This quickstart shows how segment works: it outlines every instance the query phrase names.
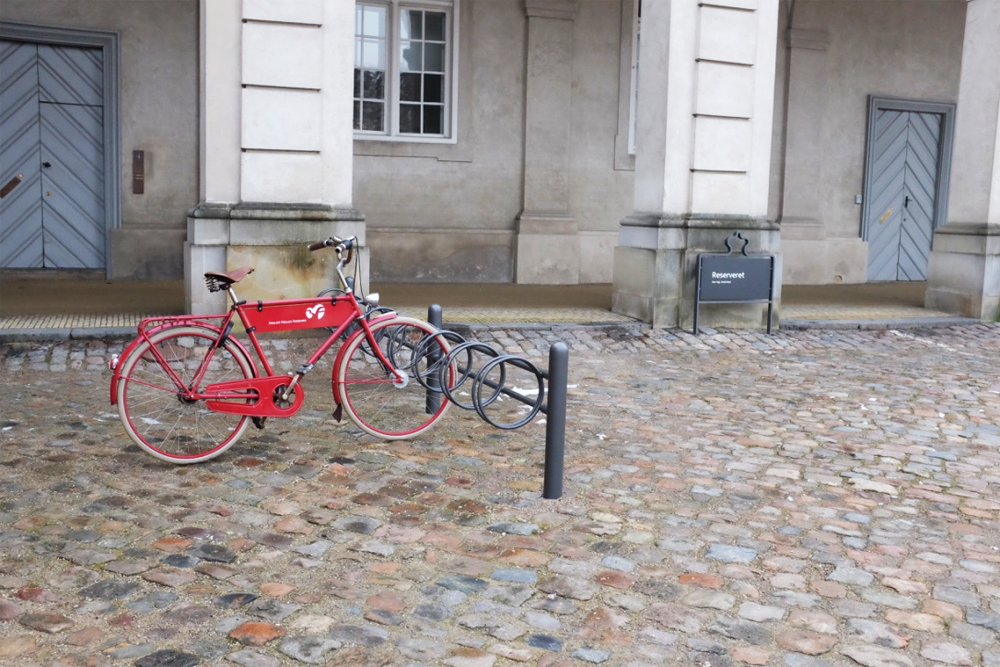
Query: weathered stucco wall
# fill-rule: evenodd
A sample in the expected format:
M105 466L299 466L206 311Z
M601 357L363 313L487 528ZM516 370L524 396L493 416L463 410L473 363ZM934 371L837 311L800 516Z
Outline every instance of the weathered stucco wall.
M0 17L5 21L44 26L106 31L119 33L120 101L121 229L112 233L111 263L117 278L161 279L182 277L182 246L185 234L186 212L198 202L198 0L145 0L136 3L117 0L4 0ZM145 150L145 194L131 194L132 150Z
M816 194L821 221L825 224L827 237L856 238L860 237L860 209L854 197L862 192L868 95L951 102L957 101L965 16L965 1L915 0L837 0L798 0L794 6L794 28L826 30L829 34L823 90L824 130L815 148L822 152L822 174Z
M460 122L456 146L355 141L354 205L366 215L373 280L387 280L507 282L511 280L513 221L520 209L523 150L524 48L524 14L520 1L461 2L459 106L469 112Z
M460 76L468 76L470 85L460 87L460 105L469 105L467 121L460 125L458 145L444 149L394 148L367 141L355 141L354 204L366 214L373 280L390 280L505 282L512 281L514 229L523 204L526 18L522 0L462 0ZM570 168L571 211L577 218L582 254L581 282L610 282L612 256L619 221L632 209L632 171L615 171L615 137L618 127L621 0L590 0L581 2L573 23L573 75ZM440 157L412 157L422 152Z
M633 4L625 0L626 13L619 0L581 1L575 24L573 70L573 107L571 135L571 209L575 212L580 232L580 283L612 282L613 253L617 240L619 222L633 210L634 171L630 168L616 168L615 145L619 127L620 92L627 98L630 83L627 79L619 86L622 47L622 22L627 20L626 33L631 40L631 22L627 16ZM627 145L627 136L618 139Z

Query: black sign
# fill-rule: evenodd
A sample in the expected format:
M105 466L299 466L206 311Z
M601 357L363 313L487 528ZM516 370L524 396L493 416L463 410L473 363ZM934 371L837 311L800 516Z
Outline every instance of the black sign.
M773 260L770 256L710 255L701 255L699 262L700 302L724 302L765 301L769 299L771 288L771 276Z
M735 232L725 240L727 253L704 253L698 256L694 321L694 334L698 332L699 309L702 302L727 303L768 302L768 313L767 332L771 334L772 326L773 302L774 256L767 254L748 254L745 249L750 242L739 232ZM742 247L735 253L732 244L734 240L742 241Z

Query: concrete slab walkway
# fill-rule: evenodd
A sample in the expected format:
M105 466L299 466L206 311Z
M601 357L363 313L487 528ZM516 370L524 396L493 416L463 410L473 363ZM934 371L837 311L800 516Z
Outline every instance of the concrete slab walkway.
M183 282L108 282L92 278L72 280L64 276L53 278L4 277L0 306L0 340L127 337L134 333L136 324L144 316L184 313ZM381 302L409 315L426 318L427 308L435 302L443 307L447 325L494 327L556 324L615 326L635 322L630 318L611 312L612 284L557 286L501 284L412 284L388 283L372 285L381 295ZM939 326L968 323L972 320L922 308L925 283L885 283L860 285L784 286L780 325L788 329L817 328L893 328Z

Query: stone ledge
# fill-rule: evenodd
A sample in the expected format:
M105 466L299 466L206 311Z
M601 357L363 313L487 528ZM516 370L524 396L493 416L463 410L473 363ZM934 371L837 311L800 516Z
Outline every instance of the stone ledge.
M204 202L198 205L188 213L189 218L202 219L264 220L315 221L365 221L365 215L358 209L303 203L268 203L248 202L233 204Z

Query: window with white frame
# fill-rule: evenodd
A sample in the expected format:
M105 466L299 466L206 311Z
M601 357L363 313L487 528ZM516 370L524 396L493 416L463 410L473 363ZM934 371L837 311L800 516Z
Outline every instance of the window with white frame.
M412 2L392 0L388 2L356 2L354 93L354 128L357 138L377 139L443 140L454 136L453 121L454 48L457 0Z

